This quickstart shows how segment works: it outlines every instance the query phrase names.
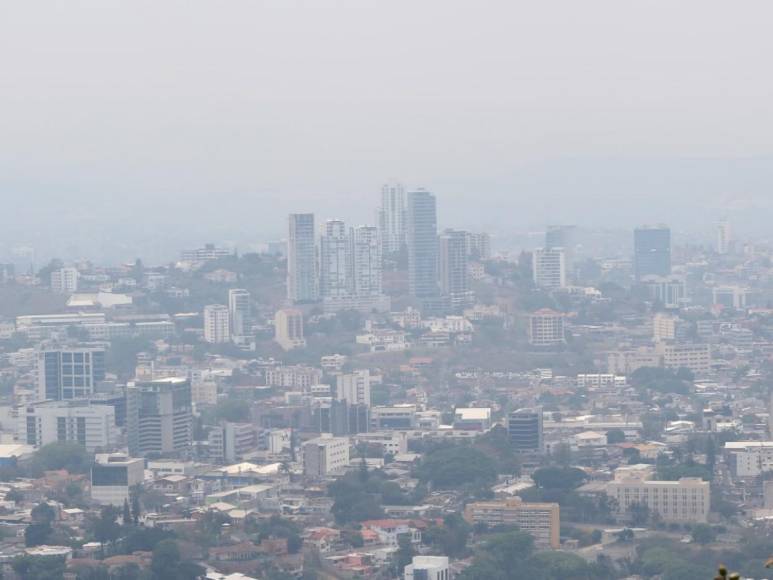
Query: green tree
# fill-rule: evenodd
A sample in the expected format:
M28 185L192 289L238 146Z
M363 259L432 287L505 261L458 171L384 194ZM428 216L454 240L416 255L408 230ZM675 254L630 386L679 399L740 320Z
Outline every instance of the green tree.
M446 489L469 485L490 485L496 480L497 472L494 461L481 451L472 447L460 445L442 448L426 455L417 469L417 475L421 481L428 482L437 488Z
M716 537L716 533L713 527L707 524L700 523L694 525L691 530L691 537L696 543L704 545L712 543Z
M587 474L581 469L569 467L547 467L538 469L533 473L532 478L539 488L557 490L570 490L578 487L587 479Z
M23 580L63 580L65 571L65 559L58 557L33 557L25 555L16 558L12 561L11 565L15 573Z
M69 473L78 474L88 473L93 463L93 454L89 453L84 446L71 442L57 442L42 446L33 456L31 464L31 471L36 474L40 474L44 471L66 469Z
M626 439L625 433L620 429L611 429L606 433L607 439L607 443L611 445L612 444L623 443Z

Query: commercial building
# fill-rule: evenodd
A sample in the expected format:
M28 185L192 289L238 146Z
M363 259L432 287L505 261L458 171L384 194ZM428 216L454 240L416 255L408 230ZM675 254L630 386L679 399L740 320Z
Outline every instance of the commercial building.
M635 280L640 281L646 276L668 277L671 273L671 230L666 226L660 225L658 226L643 226L634 230L634 254L633 263Z
M558 549L560 545L560 509L558 503L530 503L524 502L518 496L499 501L489 501L468 503L464 511L464 517L471 525L482 523L492 527L499 526L515 526L534 537L535 546L539 549Z
M320 437L305 442L302 446L303 468L305 477L324 477L328 475L339 473L349 465L349 442L348 438L332 437Z
M208 439L210 446L210 456L217 461L232 463L239 461L249 454L257 450L258 442L258 436L255 426L250 423L224 422L211 429L208 435Z
M294 303L301 302L313 302L318 299L317 258L316 254L314 214L289 214L289 229L287 270L287 295L289 300Z
M214 244L209 243L200 248L189 250L185 250L181 252L181 260L185 262L190 262L195 263L213 261L233 256L234 252L227 248L220 248L215 246Z
M361 404L369 407L371 403L370 371L366 369L361 369L349 373L339 374L336 378L336 398L339 400L346 400L350 405Z
M450 580L451 576L451 571L449 563L449 558L444 556L413 556L411 564L404 567L404 580Z
M230 332L229 309L226 305L214 304L205 306L203 311L204 327L204 340L209 343L218 344L226 343L230 341Z
M89 451L108 450L117 443L115 408L109 405L95 404L85 400L78 401L52 401L40 402L25 407L18 412L17 436L20 441L32 446L39 447L52 443L72 442L82 445Z
M463 408L457 407L454 412L454 421L453 425L455 429L471 431L487 431L491 426L491 409L478 407L472 408Z
M73 267L64 267L51 272L51 276L50 283L52 291L58 293L72 293L77 292L78 288L79 273L77 269Z
M104 505L122 506L124 502L130 500L133 487L141 484L144 480L144 460L140 458L134 458L121 454L96 454L95 462L91 469L91 497L94 502Z
M407 202L407 237L409 269L409 286L410 294L424 304L437 300L439 296L438 279L438 252L436 202L435 196L422 188L408 193Z
M371 408L371 431L376 431L392 429L402 430L416 428L417 409L415 404L397 404L389 406L376 406Z
M566 287L566 267L565 256L563 248L540 248L535 250L532 255L532 271L534 283L537 287L550 290Z
M673 369L686 368L694 373L699 375L708 373L711 369L711 347L707 344L677 343L661 343L656 346L656 350L662 355L662 366Z
M303 320L303 315L301 311L296 309L283 309L276 312L274 323L275 336L274 340L286 351L291 349L306 347L306 342L304 337Z
M41 399L52 400L68 400L88 397L93 394L98 383L105 379L105 348L84 347L52 350L44 350L38 353L37 369L38 373L38 395Z
M470 285L470 278L468 268L468 233L464 231L447 229L439 236L439 268L440 290L443 297L447 300L452 311L460 312L475 301Z
M508 437L512 446L515 451L525 453L541 453L544 449L543 418L542 407L530 409L521 409L511 412L508 417L507 424Z
M250 333L251 317L250 294L246 289L230 289L228 295L228 310L229 314L230 330L232 338L243 337Z
M129 451L132 456L144 456L148 454L183 455L189 452L192 440L192 394L189 380L180 378L170 378L144 383L130 383L127 387L127 435Z
M534 346L553 346L560 345L565 343L565 320L563 314L550 309L541 309L528 316L528 339L530 344Z

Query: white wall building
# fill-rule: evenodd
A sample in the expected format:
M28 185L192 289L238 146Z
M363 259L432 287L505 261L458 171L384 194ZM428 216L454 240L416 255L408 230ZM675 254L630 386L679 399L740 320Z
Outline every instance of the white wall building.
M230 341L230 331L229 310L227 306L218 304L204 306L204 341L215 344L222 344Z
M562 288L566 286L566 271L564 250L561 248L552 248L550 249L540 248L535 250L532 257L533 277L535 285L541 288L550 289Z
M115 423L115 408L109 405L92 404L87 401L47 401L36 403L18 410L17 437L19 441L37 447L58 442L71 442L80 444L90 451L111 449L117 442L117 433Z
M371 398L370 371L366 369L360 369L352 372L338 375L336 379L336 398L339 400L346 400L350 405L359 404L370 406L371 402Z
M275 332L275 336L274 340L285 350L291 350L297 348L302 348L306 346L306 342L304 336L303 319L303 315L301 311L296 309L283 309L276 312L274 322Z
M349 440L345 438L323 436L305 442L302 446L303 467L304 473L307 477L324 477L331 474L339 473L349 465Z
M77 292L78 288L79 273L77 269L73 267L65 267L51 272L51 277L50 284L53 292L62 293L72 293Z
M244 289L230 289L228 295L228 304L230 328L232 337L242 337L246 335L250 332L251 313L250 300L250 293Z

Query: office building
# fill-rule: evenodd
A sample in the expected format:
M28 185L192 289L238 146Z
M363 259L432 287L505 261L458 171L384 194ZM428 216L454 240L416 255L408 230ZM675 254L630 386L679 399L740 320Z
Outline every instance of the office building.
M144 456L149 454L170 455L184 455L190 451L192 439L192 398L190 382L186 379L178 378L168 378L144 383L130 383L126 388L127 406L127 435L129 451L132 456Z
M635 281L641 281L644 276L655 276L666 277L671 274L671 233L670 228L662 226L644 226L634 230L634 256L633 261Z
M632 518L632 506L646 505L650 515L658 518L665 523L706 523L710 509L710 483L699 478L681 478L677 481L657 481L642 477L617 476L617 472L614 480L606 484L605 493L612 499L616 514L622 519Z
M19 410L17 435L20 441L32 446L39 447L52 443L70 442L82 445L89 451L108 450L117 443L115 409L109 405L93 404L85 399L80 401L53 401L39 402Z
M354 371L350 373L340 374L336 377L336 398L339 400L345 400L351 405L359 404L370 406L371 402L370 371L366 369Z
M404 567L404 580L451 580L451 571L449 563L449 558L444 556L413 556L411 564Z
M251 332L251 317L250 294L246 289L230 289L228 295L228 308L231 337L243 337L247 335Z
M402 430L415 429L417 422L417 409L415 404L396 404L395 405L379 406L375 406L371 408L371 431L377 431L393 429Z
M542 453L544 449L543 420L543 413L541 407L530 409L521 409L511 412L508 417L507 424L508 435L511 445L515 451L526 453Z
M381 192L381 205L379 209L379 229L381 233L382 250L384 254L399 252L406 243L406 207L405 190L401 183L391 182L384 185Z
M644 276L641 280L641 282L647 290L649 298L654 301L663 304L664 308L675 309L681 307L687 300L685 281L681 278L674 276L667 277L655 276Z
M527 503L517 496L499 501L487 501L468 503L464 511L464 517L471 525L480 524L485 524L490 527L505 526L513 526L533 536L536 548L541 550L556 549L560 548L560 509L558 503Z
M352 290L355 295L362 298L373 297L379 298L383 296L382 291L382 261L381 246L378 229L372 226L358 226L351 229L352 263L353 271Z
M210 457L214 460L227 463L234 463L242 459L249 454L255 452L258 446L258 432L252 423L223 422L217 426L212 428L208 434L208 441L210 445Z
M324 299L338 299L350 297L352 291L352 282L351 278L352 260L350 240L344 222L339 220L327 220L325 224L325 230L320 239L320 296Z
M662 366L672 369L677 370L681 368L686 368L697 375L704 375L710 371L712 359L710 346L706 344L680 343L667 343L661 342L656 345L656 352L662 356Z
M565 318L563 314L550 309L541 309L528 315L527 330L529 343L534 346L546 347L560 345L565 343Z
M678 317L665 313L656 313L653 317L653 339L655 342L666 341L674 341L677 337L677 330L680 320Z
M718 254L722 255L730 253L732 240L731 229L729 222L722 220L717 226L717 236L716 249Z
M474 298L470 285L470 280L468 268L468 233L463 231L447 229L441 234L438 239L440 292L448 301L451 310L459 312L474 302Z
M716 306L721 306L728 309L741 310L751 306L752 298L752 293L749 288L741 286L716 286L712 291L713 304Z
M216 344L226 343L230 341L230 330L229 309L227 306L219 304L212 304L204 307L203 315L204 333L204 340L209 343Z
M438 264L438 251L436 205L436 200L434 195L424 189L408 192L407 203L407 231L406 236L408 248L409 268L409 285L410 293L413 297L430 301L437 300L439 294L437 270Z
M117 454L97 454L91 470L91 499L96 503L103 505L123 506L125 502L130 502L133 488L143 483L145 462L142 458L132 458L125 455Z
M185 250L181 252L181 261L186 262L197 263L215 261L220 259L234 256L234 251L227 248L220 248L211 243L209 243L200 248L189 250Z
M105 379L105 350L101 348L69 348L67 349L45 350L38 353L37 369L38 373L38 395L41 400L68 400L88 397L93 394L98 383Z
M71 294L77 292L78 288L79 273L77 269L73 267L64 267L51 272L51 276L50 283L52 291L58 293L67 293Z
M314 214L289 214L289 230L287 266L287 295L289 300L294 303L303 302L315 302L318 298L317 259L316 252Z
M305 477L323 477L342 472L349 464L349 438L333 437L320 437L305 442L302 446L303 469Z
M274 321L275 333L275 340L285 351L297 348L302 348L306 346L306 342L304 338L303 319L303 315L301 311L296 309L282 309L276 312Z
M564 250L561 248L540 248L535 250L532 255L532 266L533 280L536 286L548 290L552 290L566 287L566 267Z

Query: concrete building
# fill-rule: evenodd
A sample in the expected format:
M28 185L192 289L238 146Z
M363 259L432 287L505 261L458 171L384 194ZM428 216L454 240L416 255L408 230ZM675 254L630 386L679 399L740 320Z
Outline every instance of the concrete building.
M578 244L578 231L576 226L572 225L548 225L545 234L545 249L562 249L564 254L565 271L567 272L567 277L571 277L573 273L575 262L575 250Z
M366 369L361 369L349 373L339 374L336 378L336 398L339 400L344 400L352 405L361 404L369 407L371 403L370 371Z
M668 277L671 273L671 230L666 226L660 225L658 226L643 226L634 230L634 252L633 263L635 280L640 281L646 276L653 276Z
M454 412L454 428L460 430L477 431L486 432L491 426L491 409L478 407L474 408L463 408L457 407Z
M527 327L529 343L534 346L553 346L560 345L565 343L565 320L563 314L550 309L541 309L528 316L528 327Z
M96 404L84 400L80 401L53 401L39 402L18 411L17 437L20 441L32 446L39 447L52 443L70 442L80 444L90 451L111 449L117 442L117 436L114 407L109 405Z
M285 350L291 350L297 348L302 348L306 346L306 342L304 336L303 319L303 315L301 311L296 309L283 309L276 312L274 323L275 336L274 340Z
M315 302L318 298L317 256L316 252L314 214L289 214L289 236L287 250L288 254L287 259L287 297L292 303L305 302Z
M351 233L352 277L351 287L353 294L360 299L370 298L377 301L385 298L383 294L383 270L381 246L378 228L372 226L363 225L352 228Z
M676 339L677 335L677 329L679 321L679 317L664 313L656 313L653 318L653 338L656 342L665 341L672 341Z
M234 463L241 460L247 455L257 450L258 442L258 435L254 425L250 423L224 422L211 429L208 435L208 439L210 446L210 456L215 460L228 463Z
M664 277L658 276L643 276L641 282L647 290L649 298L653 301L662 303L665 308L674 309L681 307L687 300L685 279L675 276Z
M98 383L105 379L105 352L104 348L85 347L50 350L44 350L38 353L37 367L38 375L38 396L43 400L67 400L88 397L93 394Z
M78 289L79 273L77 269L73 267L64 267L51 272L51 276L50 283L52 291L58 293L66 293L71 294L77 292Z
M532 271L534 283L537 287L549 290L566 287L566 267L565 256L563 248L541 248L534 250L532 256Z
M520 409L510 413L507 420L507 426L508 436L512 446L515 451L525 453L542 453L544 450L543 415L542 408L538 407L531 409Z
M741 441L739 442L726 442L724 448L724 458L733 476L740 478L754 478L773 470L773 441Z
M378 431L392 429L403 430L408 429L412 429L416 428L417 412L416 404L397 404L388 406L376 406L371 408L371 431Z
M129 383L126 390L127 434L129 451L132 456L144 456L148 454L183 455L189 452L192 441L192 396L190 383L187 379L177 378L169 378L143 383Z
M305 477L323 477L340 472L349 465L349 439L340 437L320 437L305 442L302 446L303 468Z
M251 316L250 293L244 289L230 289L228 295L228 308L230 327L231 338L245 337L251 330Z
M658 515L665 523L706 523L710 507L710 483L697 478L682 478L677 481L658 481L634 477L618 477L606 484L606 494L614 500L618 516L624 519L631 516L631 509L637 505L646 505L651 515Z
M751 291L747 287L729 285L731 286L720 286L716 287L712 290L713 298L713 304L717 306L721 306L728 309L741 310L746 308L751 305Z
M411 296L418 299L424 308L432 309L432 302L436 302L439 298L438 277L438 252L436 202L435 196L422 188L408 193L407 202L407 231L406 236L408 249L409 267L409 288Z
M131 501L132 488L144 482L144 460L140 458L134 458L121 454L97 454L91 470L91 497L94 502L103 505L123 506L125 501Z
M381 235L382 250L384 254L399 252L406 243L406 199L403 185L396 182L391 182L384 185L381 192L381 204L379 210L379 228Z
M483 261L491 259L491 239L489 233L475 233L467 232L467 250L468 258L476 261L478 260Z
M449 558L444 556L413 556L411 564L404 567L404 580L450 580L452 577L449 562Z
M732 240L732 233L730 223L724 220L717 224L717 233L716 250L718 254L723 255L728 254L730 251Z
M534 537L535 545L538 549L558 549L560 545L560 509L557 503L526 503L517 496L499 501L489 501L468 503L464 511L464 518L471 524L483 523L489 526L515 526Z
M662 366L673 369L686 368L698 375L707 374L711 369L711 347L707 344L677 343L661 343L656 346L656 351L662 355Z
M231 334L230 331L229 309L226 305L214 304L205 306L203 311L204 327L204 340L209 343L218 344L229 343Z
M451 311L460 312L474 302L474 297L470 284L470 278L468 268L468 232L457 230L446 229L439 237L439 269L440 291L449 304Z

